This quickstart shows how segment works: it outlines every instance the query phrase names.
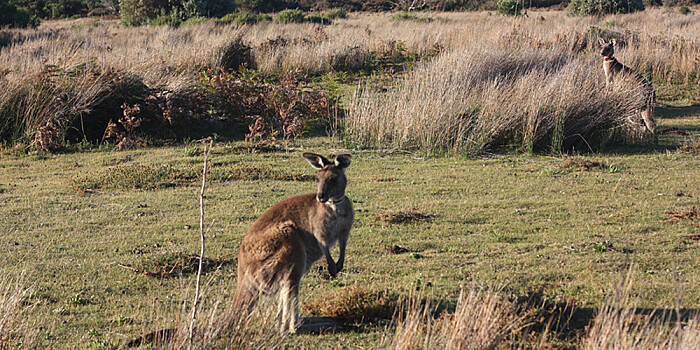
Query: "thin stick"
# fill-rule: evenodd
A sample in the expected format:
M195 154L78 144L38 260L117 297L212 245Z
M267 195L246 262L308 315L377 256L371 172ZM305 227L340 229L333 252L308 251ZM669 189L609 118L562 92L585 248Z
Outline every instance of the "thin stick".
M204 142L204 163L202 183L200 194L200 230L201 246L198 269L196 283L195 295L192 308L191 321L189 331L189 349L192 349L193 342L194 328L196 321L196 316L199 299L201 278L202 273L205 248L204 211L204 193L206 185L206 177L208 169L208 160L209 152L213 143L213 140L209 140L209 146Z

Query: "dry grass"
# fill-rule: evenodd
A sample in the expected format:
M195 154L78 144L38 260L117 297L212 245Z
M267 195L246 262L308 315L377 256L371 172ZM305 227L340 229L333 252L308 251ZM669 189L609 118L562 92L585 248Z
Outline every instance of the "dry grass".
M510 335L525 327L528 322L526 317L518 313L514 304L501 294L496 292L473 289L468 292L464 291L460 294L454 313L443 313L439 318L433 319L437 307L428 302L424 302L417 298L409 298L400 304L393 322L396 330L388 330L381 342L381 348L393 349L496 349Z
M311 316L315 316L332 317L347 324L361 324L369 322L375 322L379 320L390 320L397 305L398 295L390 292L366 289L356 286L348 286L322 295L310 302L306 303L302 306L302 311Z
M688 154L693 155L700 155L700 141L695 141L693 142L687 142L680 146L676 151L678 153Z
M616 37L623 47L618 54L620 60L656 81L671 81L691 86L698 83L700 55L700 25L691 17L658 9L628 15L597 18L567 18L560 12L541 12L546 21L473 13L446 13L429 23L390 20L390 14L357 14L334 25L260 23L252 26L217 25L210 21L196 26L127 28L115 20L103 20L94 25L82 25L82 21L45 23L38 29L4 29L5 46L0 49L0 132L6 141L15 134L36 136L36 145L47 150L58 146L66 128L78 126L60 119L67 114L73 121L104 107L98 104L109 95L119 77L135 77L158 99L159 95L193 95L175 106L169 97L159 99L152 108L167 106L172 113L187 114L202 101L195 90L203 71L219 67L236 69L242 62L266 75L291 71L314 75L334 71L370 71L389 67L390 72L412 66L412 60L441 55L434 65L422 67L396 89L384 104L372 100L386 98L380 94L363 94L352 106L349 136L364 147L387 143L404 147L421 146L477 153L510 131L520 134L520 146L530 152L550 132L556 134L560 123L596 116L585 125L566 126L565 142L580 142L579 134L586 138L587 127L608 129L618 121L601 112L616 113L616 119L635 106L618 106L617 99L630 97L631 91L616 91L601 97L598 93L601 77L597 56L591 52L598 37ZM397 111L400 122L413 122L413 126L382 125L381 117ZM103 131L110 118L118 125L120 109L99 123ZM510 81L492 80L510 69ZM247 58L230 61L231 49ZM437 124L425 130L415 130L417 124ZM582 87L579 99L562 98L578 92L577 87ZM424 106L415 106L416 99L431 102ZM550 64L557 69L542 69ZM559 139L550 142L557 148ZM419 86L423 92L410 91Z
M588 350L603 349L623 349L628 350L645 349L700 349L700 314L691 315L683 320L678 309L675 314L654 312L648 315L641 314L632 304L631 296L632 280L632 268L619 281L612 294L599 311L583 342L582 349Z
M374 221L379 221L391 223L403 223L426 222L431 220L436 216L434 215L420 212L413 208L413 209L404 211L386 210L372 217Z
M700 211L694 207L687 209L680 209L669 211L665 214L674 222L681 221L685 220L692 221L700 220Z
M23 307L25 307L22 303L26 301L30 294L30 290L26 284L26 276L23 274L17 275L9 274L3 271L0 277L0 349L28 349L35 348L40 345L37 339L37 330L29 325L31 324L21 315Z

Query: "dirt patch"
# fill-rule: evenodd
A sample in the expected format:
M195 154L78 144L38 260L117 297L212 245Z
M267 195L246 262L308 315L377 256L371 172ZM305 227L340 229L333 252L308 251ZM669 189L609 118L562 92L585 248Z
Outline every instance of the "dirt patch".
M422 213L418 211L415 208L407 211L385 211L374 216L373 215L373 220L391 223L405 223L424 222L428 222L435 218L435 215L431 214Z
M694 235L689 235L685 237L688 239L700 241L700 234L692 234Z

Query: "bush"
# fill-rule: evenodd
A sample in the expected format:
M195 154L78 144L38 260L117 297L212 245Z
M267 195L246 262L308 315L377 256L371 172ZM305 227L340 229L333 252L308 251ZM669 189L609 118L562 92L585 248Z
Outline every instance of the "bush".
M199 25L205 23L209 20L207 17L197 16L193 17L191 17L180 24L183 26L190 26Z
M275 22L280 23L301 23L305 21L304 12L298 9L288 9L280 12L276 18L275 17Z
M265 14L260 14L256 15L249 12L242 11L244 12L238 12L230 13L222 17L215 20L215 23L220 24L229 24L233 23L241 25L248 24L248 25L253 24L264 21L271 21L272 19L269 15Z
M641 0L572 0L567 7L567 15L572 16L599 15L622 13L628 13L645 10L645 6Z
M29 11L24 8L18 8L7 0L0 0L0 27L8 26L11 28L23 28L28 26L35 27L38 25L38 19L35 17L30 15Z
M347 12L342 8L332 8L324 12L324 17L325 17L331 20L348 18L347 17Z
M497 3L497 12L501 14L507 15L511 15L515 16L520 15L520 12L523 8L519 5L517 0L499 0Z
M175 8L168 13L165 13L165 10L162 10L162 14L151 21L149 25L156 26L167 25L173 27L179 27L183 23L184 17L180 11Z
M120 8L121 20L124 25L129 26L138 26L150 23L152 21L158 17L163 16L171 12L171 7L168 0L119 0ZM164 18L158 21L166 21Z
M685 6L681 6L679 9L679 13L683 14L684 15L688 15L692 13L692 12L689 8Z
M331 24L332 20L324 16L315 14L313 15L308 15L304 17L304 21L306 22L322 24Z
M414 15L408 12L399 12L393 15L389 18L393 21L404 21L425 22L431 22L433 19L429 17L422 17Z

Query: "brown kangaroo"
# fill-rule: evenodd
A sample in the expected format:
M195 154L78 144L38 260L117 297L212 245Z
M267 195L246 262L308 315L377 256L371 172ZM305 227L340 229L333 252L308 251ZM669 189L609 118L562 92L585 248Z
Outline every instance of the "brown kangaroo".
M314 168L318 169L316 193L303 194L285 199L265 211L243 238L238 257L238 283L232 307L215 324L213 334L199 334L200 337L208 336L215 339L228 329L244 324L251 313L260 295L278 295L279 324L281 333L294 333L299 325L298 298L300 280L309 270L314 262L325 256L330 275L334 277L343 269L346 247L354 217L352 201L345 195L347 180L345 172L351 162L351 156L347 154L337 155L333 162L322 156L311 153L302 154ZM177 329L164 329L147 334L128 343L126 347L136 347L148 343L169 343L176 334ZM339 259L335 262L330 253L335 244L339 245Z
M316 193L304 194L285 199L268 209L253 225L243 239L238 257L238 284L231 313L237 313L239 318L245 318L249 316L260 294L279 296L278 308L280 320L280 332L294 333L299 325L298 306L298 297L300 280L309 270L314 262L322 257L326 258L330 275L334 277L343 269L346 246L354 217L353 207L350 199L346 197L345 192L347 181L345 171L351 163L351 156L346 154L338 155L333 162L318 154L304 153L303 155L314 168L318 169ZM337 242L339 246L339 257L336 263L331 256L330 251Z
M609 44L600 38L601 54L604 59L603 64L603 68L606 78L606 84L609 85L619 75L625 75L633 77L641 86L644 92L644 105L640 112L646 128L650 133L655 133L656 125L653 115L655 103L655 91L651 83L638 73L626 66L620 63L614 56L614 49L617 42L613 39Z

